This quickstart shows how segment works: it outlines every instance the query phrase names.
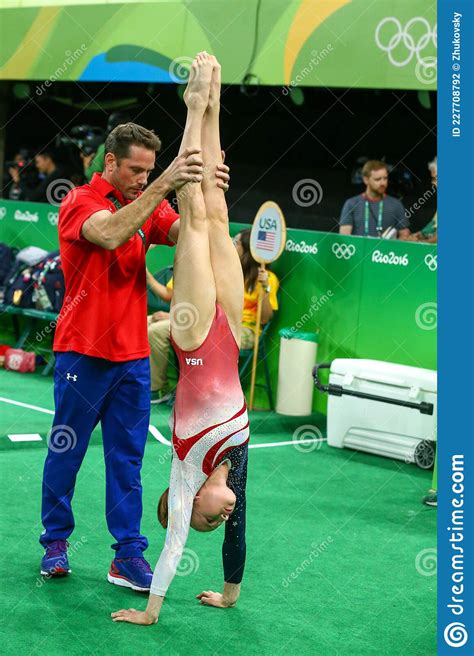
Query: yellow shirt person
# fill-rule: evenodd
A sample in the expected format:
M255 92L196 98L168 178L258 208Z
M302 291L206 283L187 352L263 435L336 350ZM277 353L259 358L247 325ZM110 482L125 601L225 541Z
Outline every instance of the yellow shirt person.
M257 314L258 292L258 282L253 291L244 290L244 300L242 320L242 324L243 330L242 332L241 349L252 348L254 341ZM267 295L271 309L274 311L278 310L278 305L277 294L279 286L279 281L276 275L272 272L267 270L265 273L267 278L264 287L264 300ZM169 290L173 288L173 280L171 277L166 286Z

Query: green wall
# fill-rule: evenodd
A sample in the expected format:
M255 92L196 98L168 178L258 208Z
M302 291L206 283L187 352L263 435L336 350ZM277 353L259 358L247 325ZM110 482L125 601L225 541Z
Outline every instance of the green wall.
M281 281L279 296L280 308L273 321L268 336L270 366L276 389L279 346L278 330L284 326L307 331L318 330L320 334L318 362L330 361L337 357L350 358L372 358L421 367L436 369L436 288L437 246L395 241L382 241L360 237L344 237L337 234L290 229L288 233L286 248L279 260L271 266ZM18 203L0 200L0 240L17 246L34 245L49 249L57 248L57 209L44 204ZM149 267L153 272L172 262L174 248L158 247L149 251L147 259ZM314 399L314 408L324 412L327 398L316 392ZM230 230L234 234L245 225L233 223ZM257 405L264 405L265 399L257 395Z
M192 57L200 50L207 50L221 60L224 84L239 84L250 74L249 84L284 85L283 94L298 86L436 90L437 71L436 3L422 0L292 0L150 0L143 2L108 2L40 0L28 8L23 0L3 0L0 4L0 18L3 28L0 46L0 79L39 81L30 92L37 101L58 80L153 82L181 82L186 80Z

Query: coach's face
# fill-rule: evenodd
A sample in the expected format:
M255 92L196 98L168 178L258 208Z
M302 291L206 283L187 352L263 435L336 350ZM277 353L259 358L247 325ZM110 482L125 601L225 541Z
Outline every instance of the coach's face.
M130 200L136 199L139 194L146 186L150 174L153 170L155 166L155 152L142 146L132 145L129 149L128 157L122 158L119 162L113 153L107 153L105 157L105 167L107 180L122 193L125 199Z

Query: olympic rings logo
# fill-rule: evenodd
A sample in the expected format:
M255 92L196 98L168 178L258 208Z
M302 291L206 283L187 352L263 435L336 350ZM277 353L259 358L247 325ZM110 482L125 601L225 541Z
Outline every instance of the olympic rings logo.
M332 247L332 251L337 259L343 259L348 260L355 254L356 250L355 246L352 244L338 243L334 243Z
M398 19L392 16L383 19L377 26L375 33L375 42L380 49L388 54L388 59L393 66L402 67L408 65L416 56L415 71L417 79L422 83L427 84L435 82L437 77L437 61L435 56L431 55L422 56L422 52L431 43L437 49L437 28L435 24L432 29L426 18L419 16L411 18L404 27Z
M57 226L58 224L58 212L49 212L48 215L48 219L49 223L53 226Z
M429 254L425 256L424 261L425 265L427 266L429 270L433 272L437 270L437 255L436 255Z

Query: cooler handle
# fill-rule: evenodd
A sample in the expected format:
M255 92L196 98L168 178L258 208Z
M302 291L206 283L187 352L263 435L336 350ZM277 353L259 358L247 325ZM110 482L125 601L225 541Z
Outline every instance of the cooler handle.
M321 391L336 396L340 396L345 395L388 403L389 404L402 406L419 410L421 414L433 415L434 407L432 403L423 402L417 403L395 399L388 397L380 396L346 389L339 385L330 384L324 385L320 382L319 373L319 369L329 369L332 363L322 363L315 365L312 372L315 386Z

